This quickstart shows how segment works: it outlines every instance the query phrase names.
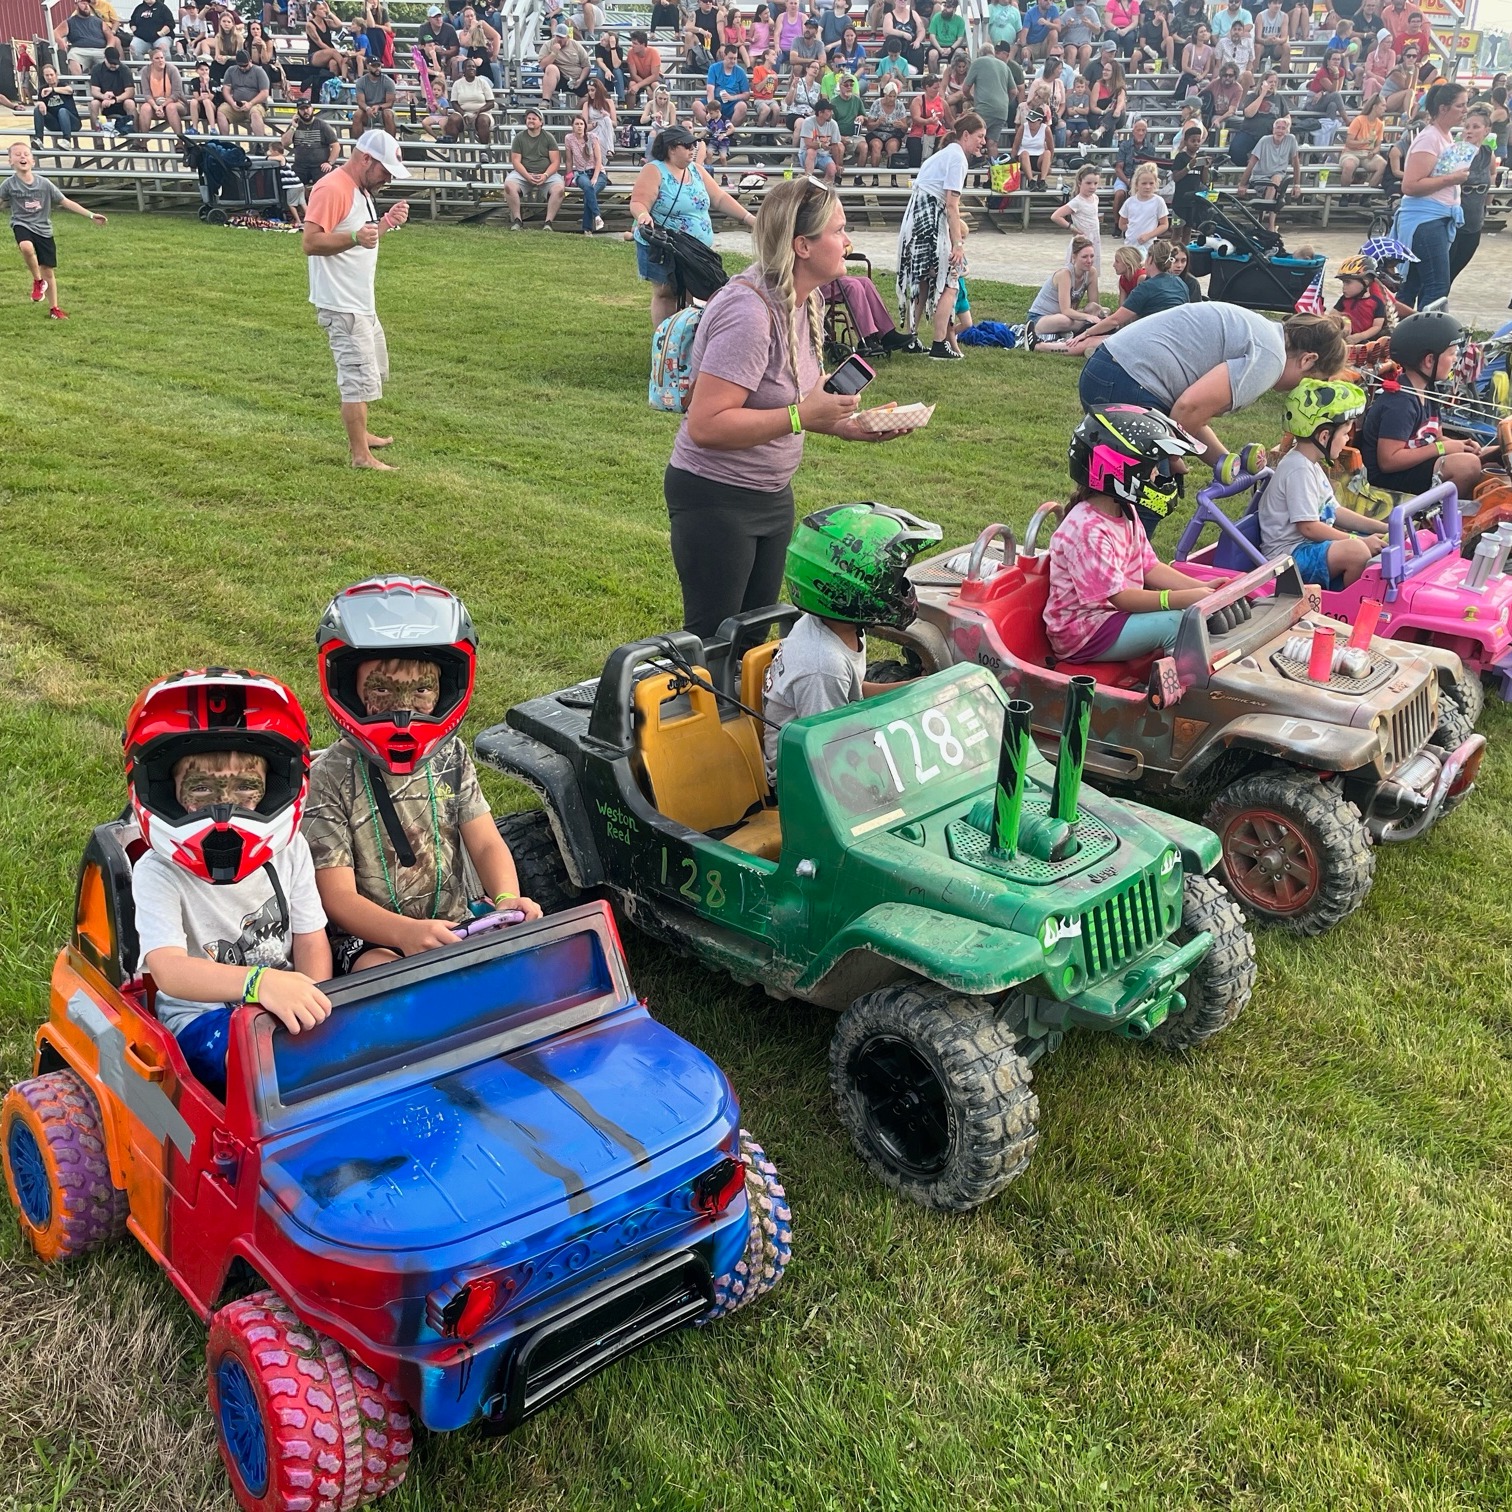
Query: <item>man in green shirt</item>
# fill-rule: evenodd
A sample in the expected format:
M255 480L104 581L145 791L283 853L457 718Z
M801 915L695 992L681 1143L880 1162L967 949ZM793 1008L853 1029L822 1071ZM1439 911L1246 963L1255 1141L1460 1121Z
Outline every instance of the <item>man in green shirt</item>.
M864 138L858 139L857 124L863 115L865 107L854 77L848 73L840 75L836 94L833 100L834 119L841 133L841 162L858 156L864 145Z
M505 178L505 191L513 230L521 229L521 191L525 188L546 188L547 196L544 230L554 231L553 219L564 195L564 183L560 170L561 155L556 138L543 129L544 117L539 109L532 106L525 111L525 128L515 136L511 146L511 170Z
M996 150L1000 136L1013 128L1024 81L1022 69L1011 57L1013 41L998 40L992 52L983 52L974 59L964 81L966 99L985 122L988 134L987 152Z
M942 59L948 59L952 51L958 46L963 45L966 33L966 23L958 13L959 0L943 0L931 16L927 32L930 42L926 63L928 73L940 73Z

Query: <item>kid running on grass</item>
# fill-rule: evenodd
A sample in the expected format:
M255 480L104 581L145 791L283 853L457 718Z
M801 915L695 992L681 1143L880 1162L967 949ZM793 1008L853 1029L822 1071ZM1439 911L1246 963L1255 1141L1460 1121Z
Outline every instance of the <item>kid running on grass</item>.
M292 692L277 681L254 672L212 669L180 673L148 687L128 714L124 737L126 775L132 808L148 849L134 865L132 887L141 964L157 986L155 1015L176 1038L192 1072L215 1096L224 1097L226 1051L232 1014L242 1004L262 1007L294 1035L326 1019L332 1005L315 984L331 976L331 954L308 846L298 830L310 765L308 722Z
M34 170L34 160L29 145L17 142L7 150L11 175L0 183L0 204L9 203L12 229L24 263L32 277L31 300L37 302L50 295L49 318L61 320L69 318L58 302L57 257L51 215L54 205L89 219L100 228L107 224L106 216L89 210L63 194L59 188Z
M309 811L304 822L321 899L330 918L335 971L341 975L455 942L454 928L477 913L509 908L539 919L542 909L520 891L514 860L494 822L467 749L456 733L469 704L474 682L477 638L466 608L451 592L423 579L369 579L342 591L329 603L317 631L319 677L329 714L344 736L321 754L312 771Z
M1365 411L1365 391L1352 383L1303 378L1286 398L1282 423L1295 443L1280 460L1257 508L1262 550L1268 561L1290 554L1304 581L1338 590L1356 581L1386 543L1384 523L1338 506L1329 473L1349 445L1356 420Z
M1133 405L1111 405L1090 410L1074 432L1069 451L1069 471L1075 487L1069 512L1051 536L1048 555L1049 588L1044 616L1049 645L1058 659L1080 662L1135 659L1173 646L1184 609L1212 593L1214 589L1157 560L1135 508L1142 505L1163 518L1178 497L1169 465L1180 457L1202 454L1200 443L1160 412Z

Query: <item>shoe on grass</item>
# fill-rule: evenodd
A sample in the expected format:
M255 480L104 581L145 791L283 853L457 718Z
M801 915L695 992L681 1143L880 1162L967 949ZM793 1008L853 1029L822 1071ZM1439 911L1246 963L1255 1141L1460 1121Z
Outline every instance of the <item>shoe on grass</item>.
M952 349L945 341L935 341L931 346L928 353L929 359L948 361L963 360L961 353Z
M45 280L39 278L34 279L31 292L31 298L32 302L40 302L47 288L47 284Z
M518 217L511 217L509 230L514 231L520 231L523 227L523 221Z
M66 312L54 305L49 309L48 318L58 320L65 320L69 318Z
M555 228L552 220L548 219L544 221L542 229L546 232L554 232Z

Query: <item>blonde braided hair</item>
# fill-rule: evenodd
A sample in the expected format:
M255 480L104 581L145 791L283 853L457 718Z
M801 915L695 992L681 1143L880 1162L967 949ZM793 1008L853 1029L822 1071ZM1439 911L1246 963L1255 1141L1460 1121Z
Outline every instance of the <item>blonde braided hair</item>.
M804 398L799 380L794 273L796 259L793 244L797 236L818 237L829 224L840 201L835 189L806 176L778 184L767 193L759 207L752 233L757 258L751 270L752 278L776 304L786 319L789 370L799 399ZM809 337L818 366L823 370L823 301L817 289L806 300Z

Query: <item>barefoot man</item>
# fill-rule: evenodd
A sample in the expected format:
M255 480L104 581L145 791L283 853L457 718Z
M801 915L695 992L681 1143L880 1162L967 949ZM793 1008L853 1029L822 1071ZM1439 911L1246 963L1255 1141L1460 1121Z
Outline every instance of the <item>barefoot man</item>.
M90 219L97 227L106 225L106 216L91 211L67 197L55 185L34 171L31 149L24 143L13 144L8 151L9 176L0 183L0 205L9 204L13 232L21 255L32 278L31 300L36 303L49 296L49 318L61 320L68 318L59 301L56 249L50 212L56 206Z
M308 257L310 302L316 306L318 322L327 334L335 360L343 421L348 435L352 466L391 471L388 464L374 456L374 449L388 446L393 438L373 435L367 428L368 404L380 398L389 367L384 332L376 314L374 289L379 237L402 226L408 218L408 201L397 201L380 218L370 194L395 178L410 178L395 138L381 130L368 130L357 139L348 161L321 178L312 189L305 214L302 245Z

